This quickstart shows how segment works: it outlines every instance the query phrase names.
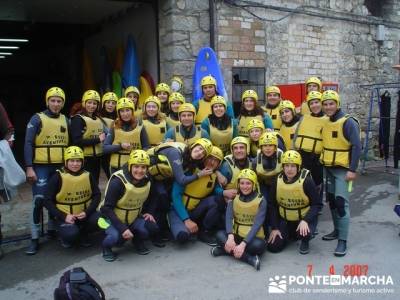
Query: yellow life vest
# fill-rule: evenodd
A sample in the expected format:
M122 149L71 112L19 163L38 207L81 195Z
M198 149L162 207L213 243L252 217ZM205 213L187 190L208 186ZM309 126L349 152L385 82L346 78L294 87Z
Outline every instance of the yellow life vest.
M224 154L225 155L229 153L230 151L230 144L233 138L233 122L231 122L231 126L223 130L218 129L209 123L210 133L210 139L213 144L214 145L220 148Z
M138 109L134 111L134 115L137 119L141 119L142 117L143 112L142 111L141 109Z
M301 104L300 113L300 114L304 116L311 113L310 109L307 103L307 101L305 101Z
M264 184L269 185L272 183L272 179L282 171L282 167L281 158L283 151L282 150L278 148L276 154L277 158L276 167L273 169L269 170L265 170L262 163L262 157L263 155L260 149L257 153L256 160L256 171L259 182Z
M247 128L248 123L253 119L257 119L264 123L263 116L259 115L255 116L239 116L238 129L238 135L240 136L249 137L248 133Z
M102 117L102 119L107 127L107 128L111 128L114 121L113 119L105 117Z
M286 150L290 150L294 148L292 143L293 141L296 130L299 123L300 122L296 122L296 123L289 127L285 124L282 124L282 125L279 131L280 134L283 139L285 146Z
M140 137L143 126L139 122L135 128L129 131L124 131L123 129L114 127L114 139L112 143L114 145L120 145L123 143L129 143L132 145L132 149L142 149L141 141ZM130 152L131 151L122 149L117 152L111 154L110 162L110 166L114 168L120 168L128 161Z
M179 120L176 120L172 118L169 115L166 119L167 124L169 128L173 128L180 125L181 124Z
M177 142L184 143L190 146L191 145L196 141L201 138L201 127L199 126L195 126L195 128L196 132L194 136L187 139L182 135L180 130L181 128L181 126L176 126L175 129L175 141Z
M238 235L243 238L246 238L252 227L254 223L255 218L259 209L260 204L263 198L261 194L257 194L257 196L252 200L248 202L241 201L239 195L236 195L233 201L233 210L234 222L233 227L234 233ZM264 229L262 225L255 236L262 239L266 238L265 237Z
M56 205L57 209L58 209L66 214L78 214L85 211L89 206L92 199L92 191L90 181L90 172L84 171L79 175L75 176L63 170L62 171L58 170L58 172L61 178L61 187L60 191L56 194Z
M172 178L173 176L172 168L169 162L167 157L163 155L157 153L161 150L170 147L172 147L179 150L182 154L187 145L183 143L173 142L165 142L156 147L151 148L146 152L150 155L151 163L149 167L148 172L154 179L159 180L163 180L168 178Z
M276 192L276 200L278 204L279 208L279 213L282 218L288 221L297 221L302 220L310 209L310 201L308 197L304 192L303 184L306 177L309 173L309 171L303 168L299 177L295 182L289 183L285 183L283 179L283 172L278 176Z
M37 164L58 164L63 163L63 157L64 151L68 145L69 141L68 129L67 120L65 116L61 114L56 118L52 118L43 113L37 113L41 121L41 130L39 134L35 136L34 153L34 158L33 162Z
M349 168L350 161L351 147L351 143L344 137L343 130L343 126L346 120L350 119L350 115L346 115L334 122L330 121L327 121L322 129L322 140L323 146L322 151L320 156L320 160L323 165L329 167L340 166L345 168Z
M85 126L85 130L82 137L84 139L91 139L98 138L99 136L103 131L103 124L99 118L93 119L89 117L83 115L79 115L84 121L86 125ZM98 143L93 145L83 147L84 155L85 156L101 156L101 155L103 151L102 147L102 143Z
M237 182L239 174L241 170L236 165L232 154L225 156L224 160L227 162L230 168L232 173L232 177L225 187L225 189L237 189Z
M163 141L167 128L167 124L165 119L162 119L160 123L156 124L146 119L144 120L143 121L143 125L146 130L150 146L154 146L158 145Z
M207 101L203 99L200 99L198 103L198 112L197 110L195 121L196 125L200 125L202 121L206 118L212 113L211 106L211 101Z
M310 153L320 154L322 150L322 137L321 132L323 127L325 123L329 121L328 117L325 116L319 117L312 116L311 114L304 114L302 119L299 123L296 136L295 143L295 150L302 150L306 152L312 152Z
M120 221L125 224L129 225L133 223L139 215L142 209L144 203L147 199L150 191L151 182L149 180L143 187L136 187L126 179L124 175L123 170L119 170L112 175L118 177L124 185L125 189L124 195L118 200L114 209L114 212ZM107 194L107 188L106 191Z
M274 108L263 107L264 111L268 113L268 114L271 118L273 125L275 131L279 131L282 125L282 122L279 110L279 104Z
M185 186L184 193L182 199L184 205L188 211L190 211L197 207L201 200L207 197L212 193L215 186L217 176L214 172L210 175L201 177Z

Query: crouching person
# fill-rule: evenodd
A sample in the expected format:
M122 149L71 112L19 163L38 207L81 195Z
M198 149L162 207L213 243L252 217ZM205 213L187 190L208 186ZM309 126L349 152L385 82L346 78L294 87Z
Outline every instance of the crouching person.
M144 241L150 237L156 235L159 230L154 218L151 214L141 214L142 209L145 202L148 198L150 191L151 183L147 175L147 170L150 163L150 159L147 153L142 150L133 150L130 155L128 163L124 165L122 169L112 174L106 188L104 203L101 207L101 212L103 217L99 219L99 226L105 230L105 237L102 243L104 260L113 262L116 258L116 254L112 251L112 247L123 244L126 240L131 240L137 253L143 255L147 254L151 251L145 247Z
M257 183L257 176L255 172L250 169L243 169L238 176L238 193L233 200L228 202L226 213L226 230L219 231L216 235L218 246L212 248L211 253L213 256L230 255L253 266L256 270L260 270L260 261L259 257L264 251L266 247L265 236L263 226L266 214L267 203L263 196L258 192Z
M297 151L289 150L282 155L282 160L283 170L279 175L275 182L272 186L270 192L271 205L270 209L271 215L271 225L272 229L268 241L268 249L272 252L281 252L289 240L301 240L299 252L306 255L309 251L309 241L317 225L317 217L322 205L316 186L312 178L309 170L301 168L302 162L301 156Z
M79 243L80 246L87 247L91 245L88 238L88 234L96 230L99 215L96 209L99 204L101 195L96 181L89 172L85 171L83 167L84 161L84 154L82 149L76 146L69 146L64 153L64 167L56 172L50 179L45 196L45 206L56 219L56 223L61 243L64 248L70 248L74 245Z

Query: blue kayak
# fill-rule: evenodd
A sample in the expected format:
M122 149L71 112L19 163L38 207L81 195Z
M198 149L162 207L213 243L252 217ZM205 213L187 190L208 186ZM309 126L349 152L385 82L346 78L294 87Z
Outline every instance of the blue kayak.
M129 35L126 48L125 54L122 71L122 82L123 88L127 88L128 86L132 86L139 87L140 68L137 55L137 51L135 42L132 36L133 35Z

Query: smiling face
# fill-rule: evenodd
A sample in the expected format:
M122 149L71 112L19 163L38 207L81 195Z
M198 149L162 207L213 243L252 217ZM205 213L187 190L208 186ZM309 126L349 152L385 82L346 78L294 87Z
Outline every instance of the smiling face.
M184 127L189 127L193 125L194 121L194 114L191 112L184 112L186 111L179 113L179 119L181 123Z
M338 109L336 101L332 100L324 100L322 104L324 113L329 117L333 116L337 111Z
M216 95L216 90L215 85L210 84L212 85L204 85L202 88L203 94L205 99L209 100L210 99Z
M274 145L262 145L261 150L264 155L268 157L271 157L276 151L276 146Z
M106 102L105 100L104 106L105 110L110 113L114 112L116 107L116 102L114 101L107 100Z
M205 157L206 153L205 149L200 145L197 145L191 149L191 154L190 154L192 159L195 160L201 160Z
M157 116L158 112L158 107L156 103L154 102L147 102L145 108L146 113L149 117L153 117Z
M239 180L239 188L240 192L244 195L248 195L252 193L253 189L253 182L248 179L245 179L243 178Z
M57 96L53 96L48 98L48 108L52 113L56 114L60 113L61 109L63 108L64 102L62 98Z
M224 105L222 104L217 103L212 106L212 110L215 116L219 118L223 116L224 115L226 110Z
M247 149L246 145L242 143L237 143L239 144L234 144L232 147L232 153L234 158L238 160L242 160L246 158L247 156Z
M92 114L96 111L98 106L98 102L95 100L87 100L85 104L85 108L88 114Z
M170 103L170 107L173 112L177 113L181 104L181 102L179 101L173 101Z
M133 92L129 92L126 97L130 99L134 102L135 105L135 107L139 98L139 95L138 94Z
M282 121L286 123L288 123L292 121L294 117L293 112L291 109L286 108L282 110L281 110L280 114L281 114Z
M158 97L161 103L166 103L164 102L168 101L169 94L167 92L163 91L158 91L160 92L157 92L156 96Z
M321 101L320 101L317 99L313 100L310 100L308 103L310 110L313 114L317 114L316 115L320 113L322 109L322 106Z
M82 167L83 163L81 159L68 159L66 165L67 169L75 173L80 171Z
M319 91L319 85L315 83L309 83L307 86L307 93L309 93L311 91Z
M119 114L121 119L123 120L121 121L127 122L131 121L133 115L133 111L129 108L123 108L119 110Z
M254 128L249 131L249 136L252 141L258 141L263 132L263 129L261 128Z
M267 100L268 104L270 104L272 106L276 106L279 102L281 100L280 98L280 94L276 93L269 93L265 96L267 96Z
M292 163L286 163L288 164L284 164L283 167L284 174L285 174L289 181L293 180L293 179L297 174L297 165Z
M219 166L221 161L215 157L213 156L209 156L205 159L204 166L207 168L212 170L216 170Z
M245 98L243 101L243 105L246 110L249 111L253 111L255 109L256 103L255 105L255 100L252 98Z
M142 180L145 176L147 171L147 166L145 165L132 165L131 168L131 174L134 179L138 181Z

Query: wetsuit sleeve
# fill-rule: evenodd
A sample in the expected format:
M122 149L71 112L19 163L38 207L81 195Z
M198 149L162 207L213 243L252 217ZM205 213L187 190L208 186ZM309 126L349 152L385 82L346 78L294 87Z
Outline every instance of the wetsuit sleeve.
M230 172L230 168L227 162L225 161L223 161L223 162L219 168L220 173L225 177L227 178L227 182L231 182L230 181L232 177L232 173ZM223 196L223 193L224 189L218 182L215 189L215 194L219 196Z
M261 227L264 223L266 215L267 207L267 203L265 199L263 198L259 206L259 208L255 217L254 222L249 232L244 240L247 244L251 242L254 238Z
M184 186L181 185L176 182L173 183L173 184L171 197L172 195L172 207L178 215L181 220L184 221L188 219L189 219L189 215L184 205L183 204L182 199L184 191Z
M150 148L151 146L148 139L148 135L146 129L143 127L140 134L140 138L143 151L144 150L146 150Z
M101 208L101 212L104 216L110 220L112 225L122 234L129 227L120 221L114 212L114 209L119 199L121 199L125 191L125 187L119 178L112 176L110 180L105 198L104 204Z
M312 179L311 175L308 175L305 179L303 184L303 188L305 193L308 197L310 201L310 209L305 216L304 219L307 223L309 223L316 219L319 211L322 209L322 203L320 198L315 184L313 179Z
M230 101L228 101L227 106L227 112L226 110L227 115L231 117L232 118L234 118L234 111L232 105Z
M196 115L198 113L199 105L199 101L203 99L201 98L199 99L197 99L199 100L192 103L195 108L196 112Z
M209 120L210 119L206 118L202 121L201 126L201 128L209 134L210 134Z
M103 145L103 154L109 154L117 152L121 150L122 149L121 145L114 145L112 144L114 140L114 128L110 128Z
M82 148L86 146L89 146L94 145L100 143L100 139L99 138L85 139L83 137L84 129L86 126L85 122L79 115L75 116L71 119L71 132L72 144L78 146Z
M101 193L99 189L98 185L94 179L91 174L89 174L91 189L92 193L91 200L89 207L87 208L85 212L86 214L86 218L87 218L96 211L96 210L99 205L101 198Z
M265 128L273 129L273 125L272 120L268 114L264 113L263 121L264 123Z
M268 204L270 208L268 209L269 213L268 217L270 218L270 221L272 229L278 229L279 225L279 220L280 218L278 210L278 204L276 198L276 194L277 180L275 177L272 184L270 189L269 200Z
M175 141L175 132L174 127L171 127L166 133L164 137L164 141L168 140L172 140Z
M210 139L210 137L208 133L208 132L203 129L201 129L201 137L203 138Z
M232 138L234 138L238 136L238 123L236 119L232 118L233 129L233 133Z
M233 201L229 201L227 204L226 213L226 221L225 225L227 234L232 234L233 232L233 220L234 222L233 213Z
M44 197L44 205L48 210L50 214L51 215L55 217L59 220L63 222L64 222L67 215L56 207L56 196L59 192L61 188L61 178L58 172L56 172L50 179L48 183Z
M196 174L189 175L185 175L182 164L182 158L180 153L177 149L170 147L163 150L160 152L166 156L171 166L173 174L173 176L176 182L181 185L185 186L190 183L199 178Z
M30 120L27 125L24 146L24 152L25 166L30 168L33 164L34 152L34 148L36 135L40 132L41 128L41 122L39 117L36 113Z
M360 158L361 152L361 148L360 133L359 124L352 118L348 118L345 122L343 126L343 132L344 136L351 144L351 152L350 159L349 170L353 172L356 172Z

